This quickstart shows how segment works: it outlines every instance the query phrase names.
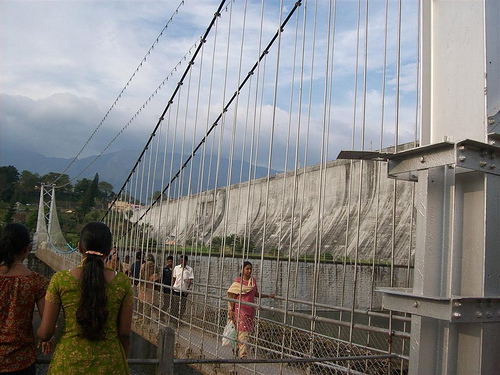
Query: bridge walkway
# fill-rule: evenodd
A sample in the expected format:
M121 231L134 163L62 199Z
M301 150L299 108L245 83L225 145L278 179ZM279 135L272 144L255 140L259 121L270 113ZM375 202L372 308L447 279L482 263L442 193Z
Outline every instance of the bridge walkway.
M174 329L176 339L175 358L198 359L238 359L234 357L232 348L227 346L222 346L221 340L216 333L208 333L195 325L182 323L180 325L149 320L144 323L134 319L133 324L133 330L141 336L157 346L159 331L163 327L168 326ZM205 374L234 374L243 375L258 374L267 375L271 373L275 374L280 373L284 375L304 375L304 370L303 365L281 365L281 373L279 369L280 364L259 363L255 364L244 363L224 364L216 364L211 364L193 365L195 369ZM250 345L249 352L249 359L256 358L254 349Z

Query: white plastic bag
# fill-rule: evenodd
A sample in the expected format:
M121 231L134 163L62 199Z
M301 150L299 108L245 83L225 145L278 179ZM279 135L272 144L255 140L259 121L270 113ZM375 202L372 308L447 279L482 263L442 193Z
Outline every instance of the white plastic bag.
M222 343L223 346L230 346L234 348L235 347L236 339L236 330L234 324L232 320L228 320L223 332Z

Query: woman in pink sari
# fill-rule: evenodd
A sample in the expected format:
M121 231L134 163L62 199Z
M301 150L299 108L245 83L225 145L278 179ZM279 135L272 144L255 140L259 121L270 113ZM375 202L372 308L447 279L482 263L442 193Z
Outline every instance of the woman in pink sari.
M242 359L246 359L248 350L247 344L249 340L250 333L254 328L255 307L229 300L228 305L229 310L228 314L228 318L234 321L237 332L237 340L239 356ZM255 303L255 297L268 298L274 298L276 294L259 294L255 279L252 275L252 264L246 260L243 265L243 271L241 276L237 277L226 293L229 298L236 299L242 302Z

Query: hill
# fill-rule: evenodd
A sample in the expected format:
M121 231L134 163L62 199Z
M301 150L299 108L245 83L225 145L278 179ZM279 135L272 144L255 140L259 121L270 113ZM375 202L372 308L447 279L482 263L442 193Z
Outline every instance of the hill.
M137 150L125 150L116 152L104 154L95 161L85 172L81 173L96 157L92 156L76 160L67 173L73 183L84 178L91 179L98 173L100 181L105 181L111 184L115 192L119 192L140 154ZM0 153L0 166L6 166L11 165L17 168L19 172L25 170L42 175L52 172L60 173L68 166L72 159L48 157L30 150L5 147ZM203 190L226 185L228 173L229 160L221 157L218 179L215 175L216 156L212 156L212 165L208 158L204 161L200 160L201 156L198 155L191 159L193 171L191 185L191 192L196 191L198 185L197 176L199 175L200 165L204 165L204 171ZM174 175L179 171L179 167L186 160L188 156L181 157L180 153L173 156L173 163L175 167L170 175L170 161L167 157L165 172L166 177L162 182L163 162L158 165L156 171L155 185L158 190L169 181L168 176ZM233 171L231 175L231 185L240 182L240 175L241 161L233 161ZM258 166L255 170L255 176L259 178L267 175L267 168ZM243 162L243 176L248 176L249 163ZM185 181L181 194L186 194L189 190ZM184 170L184 174L189 172L191 165L189 163ZM271 170L271 175L276 174L277 170ZM159 155L158 160L163 160L163 155Z

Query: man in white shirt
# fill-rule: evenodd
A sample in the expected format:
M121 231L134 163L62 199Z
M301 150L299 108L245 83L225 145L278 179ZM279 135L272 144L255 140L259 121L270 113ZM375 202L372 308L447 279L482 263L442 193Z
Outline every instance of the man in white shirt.
M180 260L180 264L174 267L172 274L172 284L173 288L172 305L171 312L172 310L172 315L176 317L181 320L186 308L186 304L188 293L192 284L194 277L193 269L187 265L188 259L188 255L181 255Z

